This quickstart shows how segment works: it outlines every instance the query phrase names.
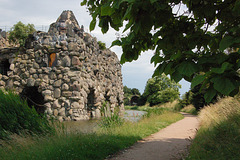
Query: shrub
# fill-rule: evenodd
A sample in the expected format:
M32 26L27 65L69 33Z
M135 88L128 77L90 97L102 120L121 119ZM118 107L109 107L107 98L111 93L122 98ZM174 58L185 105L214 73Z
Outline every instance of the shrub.
M25 42L29 34L31 34L36 31L33 24L26 24L28 25L23 24L20 20L18 23L13 26L11 31L10 32L9 38L10 42L19 43L21 47L25 45Z
M105 50L106 48L106 44L104 42L98 41L98 43L100 50Z
M54 130L45 116L42 116L38 114L34 108L34 107L30 108L27 104L27 102L22 100L18 95L10 91L4 91L0 89L0 139L8 138L9 134L14 133L19 134L27 132L27 133L34 134L43 134L49 132L53 132Z
M153 77L148 80L143 94L143 98L144 96L150 104L150 106L168 102L172 102L177 99L179 99L179 88L181 88L181 85L172 80L164 74L161 74L163 75Z

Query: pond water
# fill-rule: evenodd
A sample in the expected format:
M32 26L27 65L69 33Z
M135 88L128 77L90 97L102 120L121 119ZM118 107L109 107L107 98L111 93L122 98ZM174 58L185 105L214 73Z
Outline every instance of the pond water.
M125 112L124 119L135 122L139 121L143 115L147 113L148 112L143 111L131 110L126 110Z
M98 128L98 120L88 120L84 121L67 121L63 122L66 130L69 132L77 132L88 133L92 132ZM129 121L138 122L136 121L140 120L143 115L148 112L142 111L130 110L126 110L123 118Z

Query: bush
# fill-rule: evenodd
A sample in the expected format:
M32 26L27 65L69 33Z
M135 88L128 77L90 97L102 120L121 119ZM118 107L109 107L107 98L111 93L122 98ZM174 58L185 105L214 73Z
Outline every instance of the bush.
M50 125L48 120L47 120L45 116L42 116L38 114L34 108L34 107L30 108L27 104L27 102L22 100L18 95L10 91L7 92L0 89L0 139L9 138L9 134L16 133L16 134L27 133L25 132L32 134L43 134L49 132L53 132L54 130Z
M19 43L21 47L25 45L25 42L29 34L31 34L36 31L33 24L26 24L28 25L23 24L20 20L17 24L15 24L10 32L9 38L10 42Z
M177 99L179 99L179 88L181 88L181 85L172 80L164 74L161 74L163 75L153 77L148 80L143 94L143 98L144 96L150 104L150 106L161 104L168 102L172 102Z
M105 50L106 48L106 44L104 42L98 41L98 43L100 50Z

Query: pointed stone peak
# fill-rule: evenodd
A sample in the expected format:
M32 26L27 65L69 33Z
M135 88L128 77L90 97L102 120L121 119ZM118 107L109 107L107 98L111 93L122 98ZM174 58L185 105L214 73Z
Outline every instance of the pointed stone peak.
M83 31L83 27L84 26L80 27L77 21L75 16L72 11L68 10L64 11L63 11L55 23L51 24L51 25L48 32L50 34L57 34L61 35L62 34L66 34L68 36L73 37L74 35L75 34L79 32L79 31Z

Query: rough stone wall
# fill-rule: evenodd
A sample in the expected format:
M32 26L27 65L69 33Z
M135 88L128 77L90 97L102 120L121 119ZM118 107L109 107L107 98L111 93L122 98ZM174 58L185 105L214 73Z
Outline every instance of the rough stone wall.
M13 47L17 46L17 44L13 44L9 42L8 37L9 36L7 32L3 31L0 29L0 48Z
M83 32L74 37L68 36L60 40L59 35L52 35L42 32L37 34L38 38L33 41L28 41L28 49L24 50L20 50L17 48L4 48L0 49L0 63L6 60L9 62L9 70L7 71L7 75L0 74L0 88L5 88L14 89L17 93L21 93L26 87L37 87L39 93L41 93L44 98L44 108L46 115L57 117L60 121L65 120L86 120L90 118L99 118L101 115L100 111L104 103L107 102L112 112L117 106L122 114L124 110L123 101L123 90L121 70L121 66L115 53L107 49L105 50L100 50L96 38L93 38L90 34ZM58 41L54 41L55 36L59 38Z

